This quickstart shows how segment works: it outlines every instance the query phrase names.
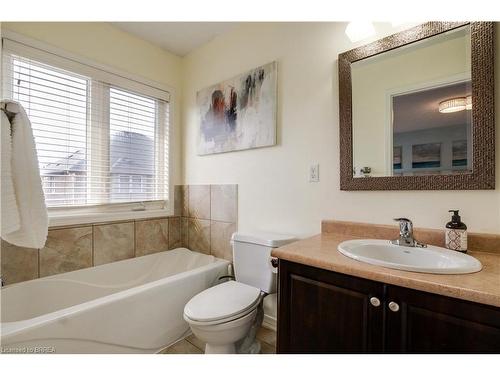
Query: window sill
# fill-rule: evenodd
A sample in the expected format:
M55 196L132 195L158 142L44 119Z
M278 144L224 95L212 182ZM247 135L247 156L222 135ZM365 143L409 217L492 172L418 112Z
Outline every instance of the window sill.
M49 212L49 228L65 226L70 226L90 224L101 223L116 221L121 221L145 219L151 219L161 217L171 216L174 214L168 209L149 209L151 210L137 211L127 211L111 212L95 213L97 212L89 213L67 214L57 214Z

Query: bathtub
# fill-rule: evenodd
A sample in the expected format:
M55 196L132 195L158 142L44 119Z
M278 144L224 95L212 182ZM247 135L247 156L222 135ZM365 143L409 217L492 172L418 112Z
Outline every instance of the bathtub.
M228 261L197 253L184 248L177 249L29 281L2 288L0 292L1 316L1 352L6 353L155 353L189 334L189 327L183 318L183 309L188 300L201 291L216 284L221 275L227 274Z

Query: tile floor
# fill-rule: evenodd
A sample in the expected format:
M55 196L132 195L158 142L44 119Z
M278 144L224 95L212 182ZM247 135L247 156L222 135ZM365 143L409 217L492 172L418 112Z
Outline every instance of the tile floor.
M186 339L182 340L160 352L160 354L203 354L205 344L200 340L191 334ZM262 327L257 334L258 341L259 339L261 343L261 354L275 354L276 338L276 332L267 328Z

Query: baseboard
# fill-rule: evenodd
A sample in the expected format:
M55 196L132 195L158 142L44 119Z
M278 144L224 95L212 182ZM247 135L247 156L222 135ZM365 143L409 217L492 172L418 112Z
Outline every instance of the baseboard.
M266 314L265 313L262 325L264 327L271 330L276 331L277 323L276 318L273 317Z

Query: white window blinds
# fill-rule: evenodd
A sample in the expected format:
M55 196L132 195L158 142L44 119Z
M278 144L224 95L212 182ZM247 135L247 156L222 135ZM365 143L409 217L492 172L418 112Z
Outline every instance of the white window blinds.
M47 56L48 64L43 58L43 53L36 49L36 60L30 56L30 51L24 47L19 51L3 48L3 95L21 103L24 107L32 124L38 156L46 202L49 207L90 206L117 203L148 202L164 202L168 200L169 103L165 100L141 93L137 81L129 85L120 77L124 84L120 87L115 76L107 82L102 80L103 73L99 72L99 80L92 76L92 69L61 59L61 64L52 56ZM131 86L133 90L122 86Z

